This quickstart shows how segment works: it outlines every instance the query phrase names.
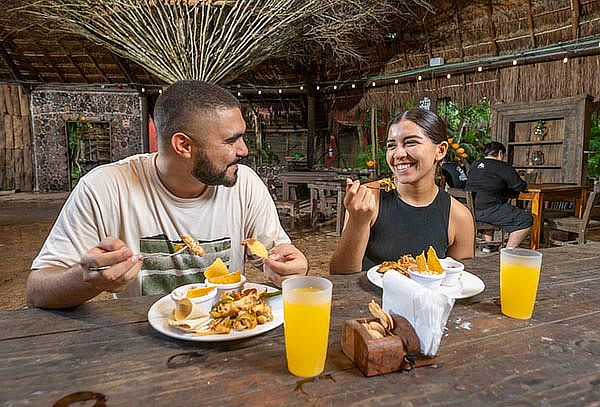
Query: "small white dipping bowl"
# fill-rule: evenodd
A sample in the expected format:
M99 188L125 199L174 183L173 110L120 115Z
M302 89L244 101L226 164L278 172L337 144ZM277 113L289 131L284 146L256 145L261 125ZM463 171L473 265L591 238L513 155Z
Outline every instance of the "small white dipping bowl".
M240 282L227 284L220 284L212 283L206 279L206 286L213 286L217 287L219 299L223 293L224 294L235 291L241 291L242 287L247 281L245 276L241 274L241 278Z
M205 295L200 297L190 298L189 299L192 303L200 307L204 311L208 313L213 305L216 301L218 293L218 289L214 289L209 292ZM202 288L207 286L203 283L194 283L181 286L174 289L171 293L171 299L177 304L181 299L186 298L188 290L194 288Z
M440 274L423 274L412 270L416 270L416 265L408 268L408 272L412 280L430 289L435 290L439 288L442 281L446 275L445 271Z
M446 274L445 278L442 280L441 285L446 286L453 286L459 284L459 281L462 271L464 271L464 264L455 260L451 257L447 257L439 260Z

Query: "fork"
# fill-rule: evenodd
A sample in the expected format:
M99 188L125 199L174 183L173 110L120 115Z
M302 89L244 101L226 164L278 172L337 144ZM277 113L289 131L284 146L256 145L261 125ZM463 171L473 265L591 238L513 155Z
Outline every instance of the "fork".
M172 257L177 255L180 254L185 251L188 247L189 246L185 245L184 246L173 253L164 253L160 252L154 253L139 253L142 257L144 259L152 258L157 257ZM93 271L102 271L110 268L114 266L110 265L108 266L92 267L88 267L88 270Z

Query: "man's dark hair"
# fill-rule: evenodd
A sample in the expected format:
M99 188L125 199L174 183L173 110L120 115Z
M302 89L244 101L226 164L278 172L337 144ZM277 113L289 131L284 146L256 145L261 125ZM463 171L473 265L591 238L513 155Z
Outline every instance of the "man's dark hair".
M240 103L230 92L216 85L197 80L185 80L176 82L167 88L158 98L154 108L154 120L159 144L168 144L172 135L180 131L190 136L196 135L201 127L201 120L207 117L216 110L240 108Z
M494 142L487 143L484 147L484 156L489 156L498 157L498 154L501 152L506 155L506 149L503 144L499 142L493 141Z
M393 120L390 125L391 126L396 124L403 120L407 120L412 122L422 129L425 135L436 145L448 140L447 126L444 120L434 113L428 110L419 108L414 108L405 111L397 115Z

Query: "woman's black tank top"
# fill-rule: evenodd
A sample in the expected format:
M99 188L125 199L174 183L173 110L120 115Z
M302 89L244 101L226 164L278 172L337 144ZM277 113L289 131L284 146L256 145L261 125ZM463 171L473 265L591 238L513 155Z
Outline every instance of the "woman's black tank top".
M415 256L428 249L430 245L434 247L439 258L445 258L448 247L448 229L450 209L450 194L440 189L435 199L430 205L423 207L414 207L402 201L394 190L389 192L381 191L378 217L371 230L362 266L363 271L385 261L396 260L405 254L411 254Z

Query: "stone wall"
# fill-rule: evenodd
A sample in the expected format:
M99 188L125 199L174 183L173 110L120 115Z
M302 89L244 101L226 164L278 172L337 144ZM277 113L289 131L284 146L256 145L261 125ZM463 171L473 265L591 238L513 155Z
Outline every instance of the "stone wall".
M131 155L142 152L143 123L142 116L142 98L135 90L108 91L104 90L34 90L31 95L31 114L32 120L35 191L69 191L68 147L67 143L66 122L72 121L108 122L110 126L111 140L111 160L116 161Z

